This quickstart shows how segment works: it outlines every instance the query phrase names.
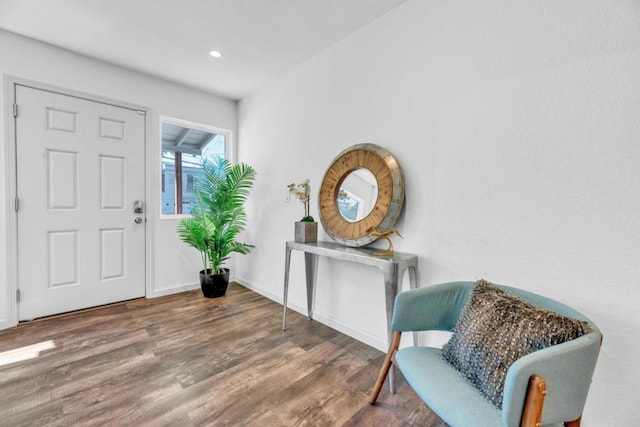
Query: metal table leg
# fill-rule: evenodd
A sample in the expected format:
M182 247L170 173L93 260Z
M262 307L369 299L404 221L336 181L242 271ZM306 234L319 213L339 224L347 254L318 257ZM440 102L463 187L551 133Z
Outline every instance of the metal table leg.
M313 319L312 318L313 312L313 304L315 293L315 286L317 269L317 265L318 255L310 253L305 253L305 274L306 278L307 298L307 311L309 320Z
M387 323L387 334L388 342L391 342L393 335L391 324L393 309L396 294L399 287L398 282L399 277L397 265L389 265L391 267L383 270L385 286L385 299ZM389 381L390 393L395 393L395 366L391 365L389 372Z
M283 315L283 330L286 330L287 301L288 297L289 277L291 250L289 247L286 247L285 258L285 269L284 284L283 307L284 312Z

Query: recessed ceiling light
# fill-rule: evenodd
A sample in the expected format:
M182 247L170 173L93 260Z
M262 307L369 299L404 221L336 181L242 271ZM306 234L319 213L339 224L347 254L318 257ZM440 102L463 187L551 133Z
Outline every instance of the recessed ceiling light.
M210 56L211 56L215 58L221 58L223 56L222 52L221 52L217 50L212 50L209 52Z

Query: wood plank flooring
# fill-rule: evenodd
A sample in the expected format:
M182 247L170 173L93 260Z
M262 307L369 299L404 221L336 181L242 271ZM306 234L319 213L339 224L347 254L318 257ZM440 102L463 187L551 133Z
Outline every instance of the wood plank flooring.
M431 412L397 374L397 394L390 395L386 383L376 406L368 405L367 400L384 357L383 353L292 311L288 314L287 331L281 331L282 306L232 282L225 298L203 299L199 290L153 299L143 299L31 322L0 332L0 426L7 426L265 426L447 426ZM17 356L32 356L29 360L11 361ZM27 355L27 349L40 347L39 351Z

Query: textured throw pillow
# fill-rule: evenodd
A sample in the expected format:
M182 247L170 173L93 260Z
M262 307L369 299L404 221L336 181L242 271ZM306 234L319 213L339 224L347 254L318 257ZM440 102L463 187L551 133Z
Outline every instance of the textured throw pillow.
M532 352L580 337L589 331L588 324L535 306L498 288L487 281L479 280L475 285L469 300L454 328L451 339L443 348L443 357L477 387L484 396L498 408L502 407L504 384L508 368L518 359Z

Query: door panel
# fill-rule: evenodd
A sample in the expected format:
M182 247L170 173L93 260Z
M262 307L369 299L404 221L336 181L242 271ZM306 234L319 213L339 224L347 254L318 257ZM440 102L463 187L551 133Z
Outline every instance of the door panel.
M145 117L132 110L42 90L16 85L16 96L19 112L16 123L17 193L20 203L18 214L18 287L22 296L18 306L19 319L23 320L145 296L145 222L135 223L134 219L140 215L133 212L134 201L144 199L144 147Z

